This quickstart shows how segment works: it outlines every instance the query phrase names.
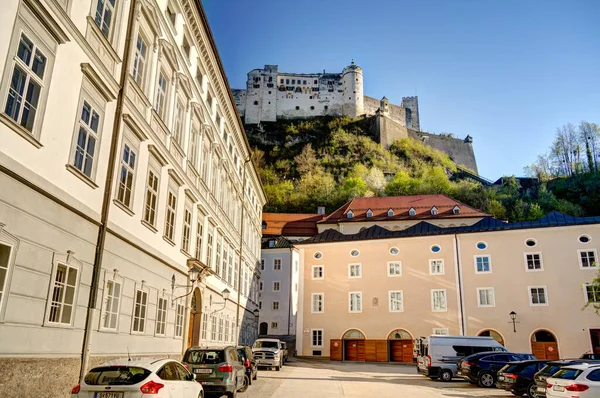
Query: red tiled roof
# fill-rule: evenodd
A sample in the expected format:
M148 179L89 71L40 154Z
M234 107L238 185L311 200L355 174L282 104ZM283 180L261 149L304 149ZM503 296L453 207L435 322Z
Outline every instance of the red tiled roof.
M413 196L377 197L361 198L356 198L348 202L319 222L324 224L342 222L377 221L386 221L416 219L462 218L479 217L485 217L490 215L451 198L445 195L415 195ZM439 212L435 216L431 214L431 209L435 206ZM416 212L416 216L409 216L409 209L414 208ZM389 218L387 213L390 208L394 211L394 215ZM460 210L460 214L454 214L453 210L456 205ZM373 212L373 216L368 218L366 214L369 209ZM353 213L353 218L348 218L347 214L351 209Z
M268 235L299 236L315 236L318 232L316 223L323 219L324 215L320 214L303 214L281 213L263 213L262 221L266 224L266 228L262 230L263 236Z

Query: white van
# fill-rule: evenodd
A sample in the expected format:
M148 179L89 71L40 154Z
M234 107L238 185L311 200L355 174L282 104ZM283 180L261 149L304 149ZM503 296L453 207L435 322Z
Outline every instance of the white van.
M503 346L491 337L455 336L449 336L434 335L427 337L423 337L415 339L415 353L417 357L417 368L418 372L427 376L433 380L438 378L443 381L449 381L456 375L458 362L461 358L475 353L489 351L508 351Z

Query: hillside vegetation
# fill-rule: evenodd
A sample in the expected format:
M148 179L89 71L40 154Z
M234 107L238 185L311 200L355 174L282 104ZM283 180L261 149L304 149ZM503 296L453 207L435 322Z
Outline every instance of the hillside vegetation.
M384 149L369 135L369 119L345 117L324 117L301 121L283 121L247 128L249 142L254 148L254 158L264 185L268 200L264 212L316 212L317 206L326 206L327 212L332 211L354 197L429 194L445 194L472 206L483 210L499 218L508 218L513 221L538 219L549 211L556 210L576 216L584 214L582 207L564 199L559 199L543 184L533 192L522 192L515 177L507 177L502 187L485 187L474 181L456 178L456 165L446 154L425 145L418 140L404 139L395 142L389 151Z

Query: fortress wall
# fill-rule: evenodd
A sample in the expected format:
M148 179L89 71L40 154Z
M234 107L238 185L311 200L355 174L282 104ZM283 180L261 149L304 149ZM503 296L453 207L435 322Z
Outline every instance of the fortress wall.
M372 97L366 96L364 96L364 111L367 116L371 116L374 115L379 108L380 106L380 100Z
M409 137L420 140L427 145L448 154L455 163L463 166L477 173L478 173L477 166L473 149L471 142L467 142L463 139L456 138L440 135L409 130Z
M232 92L236 106L241 117L243 117L245 113L246 101L246 94L247 94L246 90L240 89L232 89Z

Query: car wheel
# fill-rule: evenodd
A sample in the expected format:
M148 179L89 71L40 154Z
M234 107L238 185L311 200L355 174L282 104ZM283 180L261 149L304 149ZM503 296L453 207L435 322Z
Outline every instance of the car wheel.
M230 392L226 393L226 396L229 398L237 398L237 391L232 391L234 392Z
M253 380L257 380L258 373L258 369L257 369L253 377Z
M439 378L441 381L448 382L452 380L453 375L451 371L447 369L445 369L441 371Z
M485 388L489 388L493 387L495 383L495 379L493 375L489 372L485 371L479 375L478 380L478 385L481 387Z
M276 368L276 371L280 371L282 366L281 365L280 363Z
M237 391L241 393L242 393L246 391L248 389L249 383L249 377L245 375L244 378L243 385L244 386Z
M438 378L439 377L430 376L429 378L432 380L437 380Z
M527 394L528 398L536 398L536 396L537 386L535 382L531 382L533 383L530 383L527 389Z

